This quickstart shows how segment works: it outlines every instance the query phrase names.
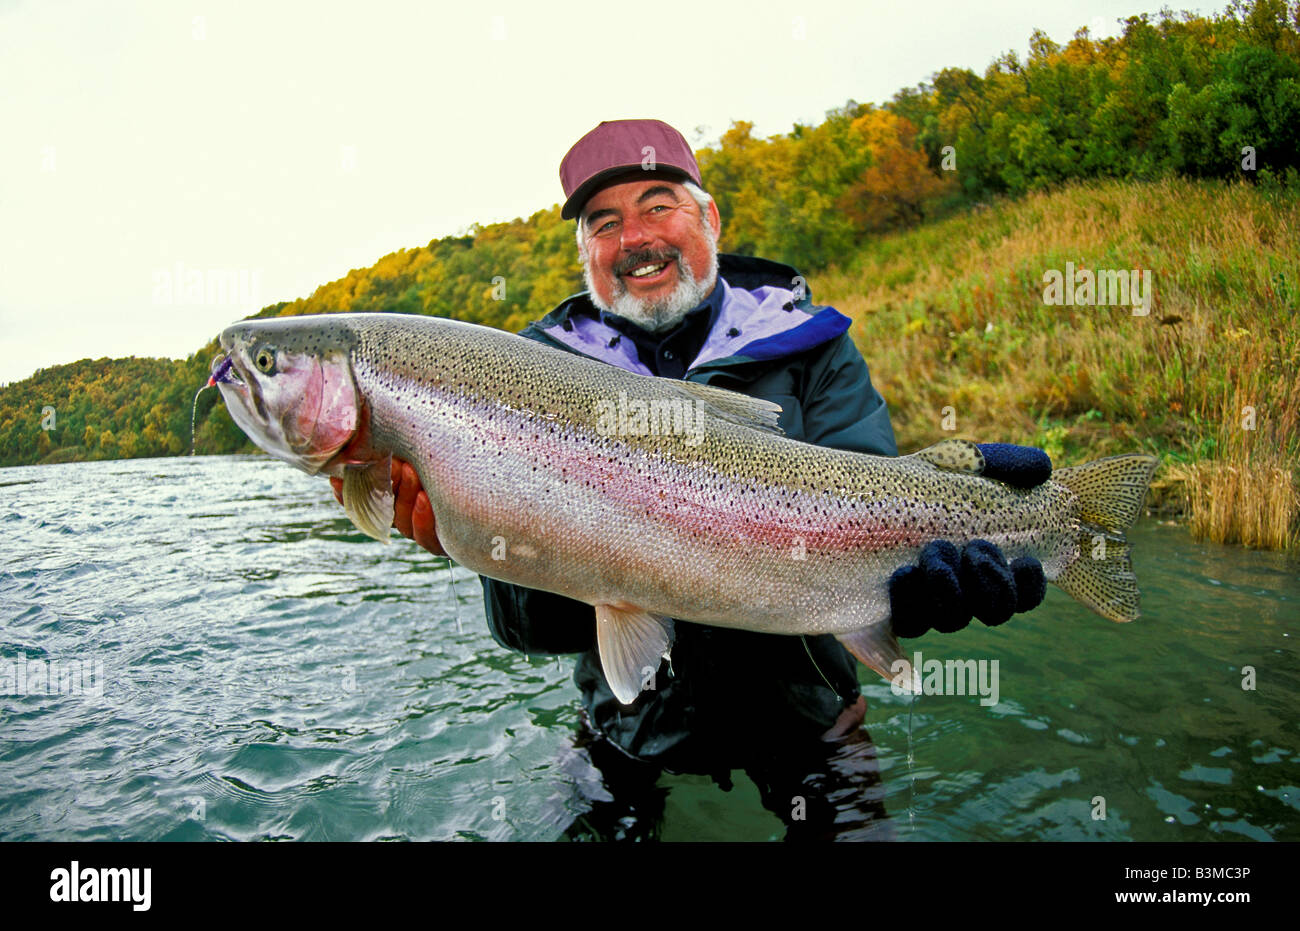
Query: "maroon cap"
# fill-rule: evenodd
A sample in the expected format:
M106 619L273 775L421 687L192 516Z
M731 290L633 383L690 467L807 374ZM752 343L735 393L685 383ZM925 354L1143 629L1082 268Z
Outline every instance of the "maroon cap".
M662 172L683 180L690 180L702 186L699 169L692 151L685 138L674 128L658 119L604 121L578 141L567 153L560 165L560 176L566 198L561 215L564 220L577 217L586 201L599 187L612 178L636 170Z

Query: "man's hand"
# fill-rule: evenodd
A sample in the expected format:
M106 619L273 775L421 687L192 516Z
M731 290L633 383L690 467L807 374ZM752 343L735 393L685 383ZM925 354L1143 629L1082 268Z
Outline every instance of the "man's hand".
M1009 564L997 546L986 540L971 541L960 552L950 541L938 540L930 543L922 550L917 564L900 568L891 577L889 584L892 628L898 637L919 637L932 627L941 632L954 632L965 627L973 615L989 626L1000 625L1016 613L1028 611L1042 602L1046 589L1046 581L1040 562L1032 557L1022 557Z
M953 632L964 628L973 616L990 626L1000 625L1016 613L1027 611L1042 603L1047 583L1038 559L1022 556L1009 564L999 548L987 540L974 540L959 551L950 541L934 540L923 549L916 565L900 567L889 580L892 628L897 637L919 637L932 627L941 632ZM1030 488L1049 480L1052 470L1050 459L1041 449L1003 444L981 444L985 460L984 475L1021 488Z
M436 533L436 524L429 500L422 488L416 470L408 463L393 457L391 477L395 501L393 525L404 535L438 557L447 555L441 546ZM331 477L330 482L337 500L342 504L342 479Z

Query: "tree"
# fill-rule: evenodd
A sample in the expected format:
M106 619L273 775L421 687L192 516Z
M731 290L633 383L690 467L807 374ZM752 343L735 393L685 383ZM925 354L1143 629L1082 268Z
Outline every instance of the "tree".
M926 205L949 190L953 183L942 180L931 171L925 154L916 147L917 128L911 121L884 110L871 110L853 122L852 128L861 145L870 152L872 162L839 199L839 207L860 229L875 230L910 225L924 219Z

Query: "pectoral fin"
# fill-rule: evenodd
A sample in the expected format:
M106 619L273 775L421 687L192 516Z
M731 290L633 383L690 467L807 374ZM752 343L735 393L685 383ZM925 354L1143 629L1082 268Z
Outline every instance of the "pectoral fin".
M948 439L910 455L928 462L938 468L948 471L981 475L985 468L985 458L978 446L970 441L957 439Z
M345 511L356 527L364 533L384 543L388 543L394 515L394 497L392 493L391 470L391 457L387 456L380 460L361 465L348 466L344 469L342 498Z
M627 609L603 604L595 606L597 622L597 641L603 669L611 690L622 704L630 705L658 668L662 657L666 657L673 641L672 619L631 608Z

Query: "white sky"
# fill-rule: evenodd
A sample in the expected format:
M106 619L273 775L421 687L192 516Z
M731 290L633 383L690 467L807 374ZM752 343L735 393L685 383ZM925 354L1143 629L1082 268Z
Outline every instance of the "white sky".
M0 0L0 384L24 378L37 368L93 356L186 356L235 320L277 300L291 300L395 250L486 223L526 216L561 199L557 164L572 143L603 119L656 116L679 128L695 146L714 143L734 118L752 120L759 136L787 132L795 122L814 123L849 99L878 102L950 65L982 70L1008 47L1023 54L1034 26L1065 43L1080 25L1117 35L1116 18L1159 8L1162 0L944 0L916 3L806 0L720 3L456 3L82 2ZM187 302L179 292L168 303L156 288L179 272L244 274L247 300Z

